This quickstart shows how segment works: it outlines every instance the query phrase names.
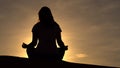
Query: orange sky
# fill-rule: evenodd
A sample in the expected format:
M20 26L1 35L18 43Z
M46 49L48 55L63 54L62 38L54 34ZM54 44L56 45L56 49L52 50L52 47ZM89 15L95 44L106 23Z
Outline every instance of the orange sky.
M68 51L67 50L65 55L64 60L72 62L82 63L86 63L103 65L116 66L120 66L120 54L119 56L120 49L120 45L119 47L120 41L120 30L120 22L120 16L119 12L120 12L119 0L88 0L90 1L82 0L49 0L51 1L45 0L0 0L0 49L0 55L10 55L15 56L26 57L27 56L25 50L21 48L21 46L23 42L27 43L31 42L31 30L34 24L38 21L38 17L37 14L39 10L42 6L46 6L50 7L53 14L54 18L58 24L59 24L62 29L62 37L65 44L69 46L69 50Z

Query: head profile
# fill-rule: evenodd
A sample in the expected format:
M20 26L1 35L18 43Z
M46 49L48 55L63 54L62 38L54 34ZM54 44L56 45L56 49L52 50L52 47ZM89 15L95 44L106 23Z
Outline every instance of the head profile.
M39 20L42 22L53 22L54 21L51 10L49 10L51 9L46 6L43 6L40 10L38 14L39 16Z

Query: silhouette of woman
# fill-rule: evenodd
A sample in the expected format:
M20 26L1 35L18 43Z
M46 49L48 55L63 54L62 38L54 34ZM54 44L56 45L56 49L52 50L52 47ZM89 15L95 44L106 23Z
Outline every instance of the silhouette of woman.
M58 60L60 59L61 60L64 54L65 50L67 50L67 46L65 46L63 40L62 42L61 33L62 31L59 25L54 21L51 11L48 7L45 6L41 8L38 14L39 16L39 22L34 25L32 29L32 42L28 44L23 43L22 47L25 48L27 48L27 53L29 58L39 58L43 59L43 58L47 59ZM57 45L58 44L60 48L57 48ZM55 43L57 42L57 44Z

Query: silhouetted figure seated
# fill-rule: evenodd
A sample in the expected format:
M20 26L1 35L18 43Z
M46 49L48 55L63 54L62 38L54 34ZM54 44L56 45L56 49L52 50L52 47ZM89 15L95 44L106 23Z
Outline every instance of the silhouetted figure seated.
M49 61L61 61L62 60L65 53L65 50L68 50L68 46L63 47L61 48L57 48L57 51L53 54L54 53L50 53L52 54L44 52L40 51L42 52L37 51L37 49L32 47L30 47L24 43L23 44L23 48L26 48L27 50L28 57L29 59L35 61L33 60L37 60L40 61L38 60ZM48 51L49 51L49 50L48 49Z
M67 51L68 47L64 45L64 44L61 37L61 33L62 31L60 27L54 20L51 12L49 8L45 6L46 7L42 7L39 12L38 14L39 16L39 22L34 25L32 29L32 42L28 44L23 43L22 47L27 49L27 53L30 60L36 60L34 59L39 60L37 59L44 60L62 60L64 55L66 49ZM57 43L59 47L58 49L57 47Z

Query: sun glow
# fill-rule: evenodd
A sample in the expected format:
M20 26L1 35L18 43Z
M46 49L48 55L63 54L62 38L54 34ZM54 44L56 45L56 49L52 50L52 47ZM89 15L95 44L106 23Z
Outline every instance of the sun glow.
M71 45L72 45L70 41L71 37L66 34L68 33L63 32L62 37L62 39L65 45L68 46L68 50L66 50L64 55L63 60L67 61L71 61L69 62L74 61L74 57L75 58L73 54L74 54L74 50L73 50Z
M84 58L88 56L85 54L77 54L75 55L79 58Z
M63 59L63 60L68 61L74 61L74 56L72 54L72 50L67 50L69 51L66 51L64 56Z

